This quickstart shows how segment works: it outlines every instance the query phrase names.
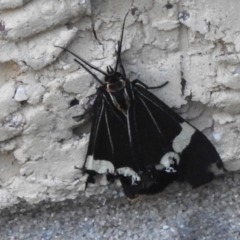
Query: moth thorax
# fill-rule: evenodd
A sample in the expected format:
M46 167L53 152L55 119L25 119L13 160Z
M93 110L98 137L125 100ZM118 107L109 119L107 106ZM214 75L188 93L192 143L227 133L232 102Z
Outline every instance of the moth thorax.
M121 80L118 81L113 83L107 83L106 90L108 92L115 92L120 90L124 88L126 84L126 81L125 81L121 79Z
M113 105L120 111L124 112L124 113L128 111L131 105L131 102L127 92L126 88L123 88L118 91L114 92L109 92L109 94L111 98Z

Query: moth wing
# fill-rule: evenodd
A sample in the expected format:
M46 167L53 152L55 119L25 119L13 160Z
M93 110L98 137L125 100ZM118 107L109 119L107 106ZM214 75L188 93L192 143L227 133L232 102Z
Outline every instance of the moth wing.
M132 152L131 147L129 143L129 138L126 117L122 112L117 110L113 108L107 103L103 97L100 97L97 102L95 106L95 113L91 131L88 149L86 159L83 167L88 174L100 174L113 175L117 173L121 175L125 175L132 176L138 179L138 174L134 171L136 168L135 164L132 158Z
M194 187L197 187L210 181L211 181L214 175L210 170L211 164L217 164L218 167L224 169L222 161L216 150L207 137L177 114L159 99L146 89L141 86L134 84L135 100L135 117L137 120L137 136L143 158L147 162L144 164L155 164L156 168L160 163L160 167L164 166L166 172L171 164L172 159L176 159L177 165L178 179L186 181Z

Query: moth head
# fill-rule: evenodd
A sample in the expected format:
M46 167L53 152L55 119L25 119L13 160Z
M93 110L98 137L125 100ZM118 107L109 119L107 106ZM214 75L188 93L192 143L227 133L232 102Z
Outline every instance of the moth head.
M105 77L106 90L109 92L115 92L120 90L124 88L126 84L126 80L122 73L118 72L115 72L111 66L108 66L107 69L108 76L105 76Z

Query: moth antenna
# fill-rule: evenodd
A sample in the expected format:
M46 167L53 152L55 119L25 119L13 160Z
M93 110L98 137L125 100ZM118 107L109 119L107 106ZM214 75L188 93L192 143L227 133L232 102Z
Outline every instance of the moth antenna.
M114 72L113 68L111 66L107 66L107 73L110 75L112 75Z
M125 16L124 19L122 27L121 37L120 40L120 44L118 44L118 48L117 57L116 63L114 71L114 75L116 73L118 66L121 53L122 45L124 30L126 18L129 13L129 11L128 11Z
M95 66L88 62L84 59L71 51L65 48L60 46L55 45L53 46L58 47L68 52L83 62L88 66L101 73L106 76L109 76L107 73L100 69L99 69Z
M90 74L94 77L94 79L102 85L104 85L104 83L93 73L82 63L77 59L74 59L75 63L76 62L82 67Z
M86 64L86 65L99 72L106 76L109 76L107 73L100 69L99 69L95 66L88 62L84 59L71 51L65 48L60 46L54 45L54 46L62 49L68 52L74 56L78 59Z
M111 74L112 72L113 74L113 68L110 66L109 66Z

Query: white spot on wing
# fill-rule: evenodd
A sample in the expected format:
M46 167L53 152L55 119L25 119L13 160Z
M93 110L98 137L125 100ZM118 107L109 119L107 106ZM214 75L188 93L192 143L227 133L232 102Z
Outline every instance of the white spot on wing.
M102 160L97 160L93 159L93 156L88 156L86 162L85 166L87 170L92 170L100 174L104 174L109 173L114 174L115 170L113 165L110 161Z
M173 172L177 172L177 170L176 170L172 167L168 167L170 168L166 168L165 171L170 173Z
M117 173L122 175L125 176L132 177L132 183L134 183L136 181L140 181L140 178L138 174L132 169L128 167L121 167L123 168L118 168L116 171Z
M180 158L178 154L174 152L169 152L167 153L161 158L160 163L161 164L155 165L155 167L157 170L161 170L165 168L165 171L168 172L176 172L176 170L170 165L174 164L174 159L176 160L176 164L178 165L180 160Z
M191 126L188 123L184 122L181 124L182 130L179 134L173 141L173 146L172 146L175 152L180 153L188 146L191 140L192 135L194 134L196 130Z
M178 162L176 162L178 166L180 159L180 158L178 154L174 152L169 152L167 153L161 158L160 163L160 164L164 165L165 168L170 167L171 164L174 164L173 158L174 159Z
M156 164L158 165L155 165L155 169L158 170L163 170L165 168L164 165L160 164Z

